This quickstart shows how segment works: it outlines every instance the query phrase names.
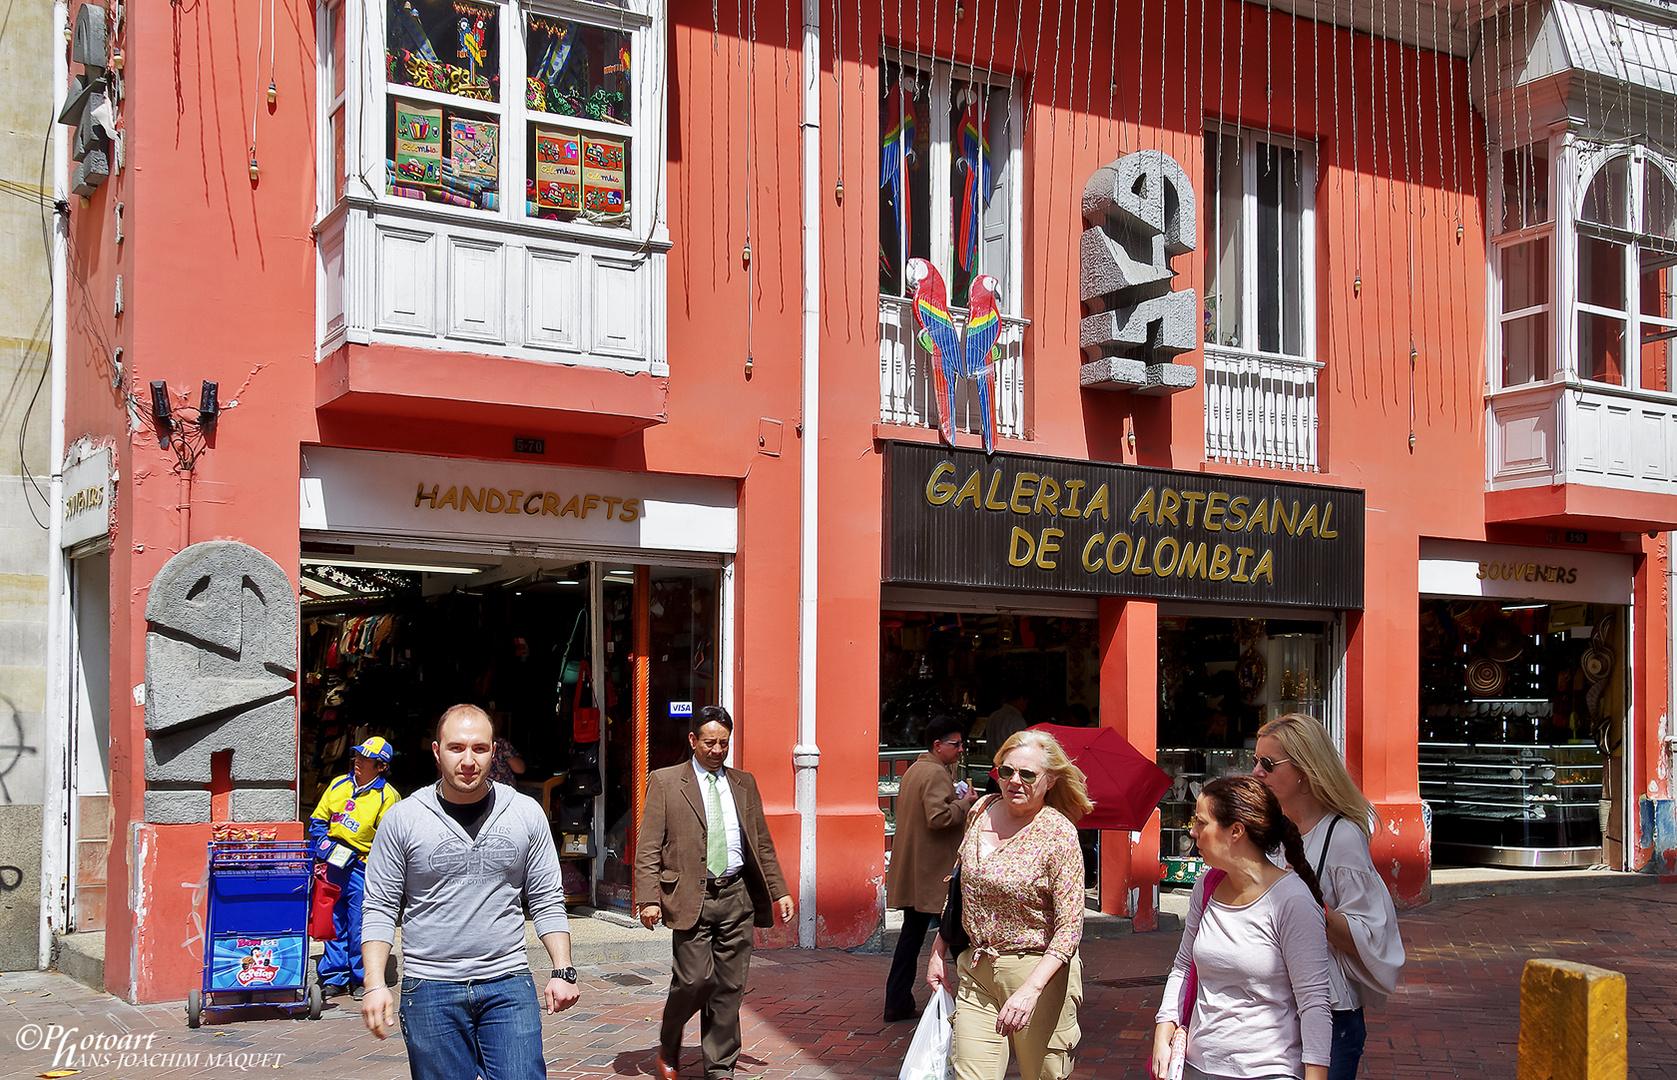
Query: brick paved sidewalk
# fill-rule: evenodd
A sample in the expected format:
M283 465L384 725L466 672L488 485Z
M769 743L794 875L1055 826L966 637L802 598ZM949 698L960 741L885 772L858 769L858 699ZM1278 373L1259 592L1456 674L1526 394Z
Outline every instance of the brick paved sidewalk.
M1555 956L1622 970L1629 978L1630 1074L1642 1080L1677 1080L1677 888L1649 888L1440 903L1401 918L1409 955L1405 985L1383 1013L1371 1013L1365 1076L1379 1080L1429 1080L1447 1077L1513 1078L1517 1056L1519 975L1526 958ZM357 1080L403 1080L408 1072L400 1038L380 1044L366 1033L347 999L337 999L320 1022L285 1019L218 1024L190 1031L180 1006L129 1006L53 974L0 974L0 1026L10 1047L0 1058L0 1077L33 1077L52 1068L52 1055L17 1042L36 1043L49 1024L78 1029L74 1038L153 1035L143 1053L198 1055L197 1064L83 1066L77 1080L262 1075ZM895 1077L914 1025L878 1021L889 956L780 950L757 954L746 1004L746 1048L739 1067L740 1080L864 1080ZM575 1010L544 1021L544 1042L551 1076L587 1080L647 1077L668 973L661 965L629 962L585 969L583 1001ZM1143 1078L1151 1020L1178 937L1174 932L1087 943L1079 1080ZM685 1076L699 1076L696 1023L689 1028Z

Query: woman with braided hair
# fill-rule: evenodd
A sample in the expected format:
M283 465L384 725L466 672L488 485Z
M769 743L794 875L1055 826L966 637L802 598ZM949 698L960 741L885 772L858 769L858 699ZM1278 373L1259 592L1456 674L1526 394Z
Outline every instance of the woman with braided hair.
M1151 1063L1154 1077L1170 1076L1173 1040L1179 1026L1187 1027L1184 1076L1189 1080L1266 1080L1283 1077L1326 1080L1332 1030L1329 1006L1329 960L1321 893L1296 827L1284 816L1272 791L1252 776L1234 776L1211 781L1202 789L1190 830L1209 869L1195 886L1180 945L1158 1014ZM1291 870L1276 865L1267 854L1280 848Z

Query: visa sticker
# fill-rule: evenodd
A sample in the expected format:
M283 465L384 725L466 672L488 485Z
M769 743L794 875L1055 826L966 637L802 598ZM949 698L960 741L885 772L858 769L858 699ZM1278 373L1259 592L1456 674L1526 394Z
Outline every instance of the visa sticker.
M672 717L685 716L690 717L693 713L692 701L672 701L669 706L669 715Z

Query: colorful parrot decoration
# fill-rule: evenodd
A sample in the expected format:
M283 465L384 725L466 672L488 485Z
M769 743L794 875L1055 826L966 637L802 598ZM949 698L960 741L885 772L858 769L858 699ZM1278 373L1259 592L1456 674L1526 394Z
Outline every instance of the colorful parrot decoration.
M486 14L470 5L457 3L459 37L459 57L468 61L467 67L471 78L475 81L479 69L486 63Z
M963 113L960 132L958 165L966 175L960 205L960 220L957 235L959 263L962 269L971 272L976 255L982 210L990 204L992 193L992 181L989 146L981 112L979 95L974 92Z
M917 128L914 101L909 87L900 79L887 95L885 129L883 133L880 188L890 187L899 227L899 238L909 238L911 225L909 207L904 191L908 164L913 159Z
M997 278L984 274L973 280L969 289L969 312L964 339L949 312L946 287L940 272L925 259L910 259L906 274L921 332L918 339L932 358L932 373L938 409L940 434L948 445L955 446L955 425L952 405L954 388L959 378L973 379L978 393L985 453L993 453L995 446L995 367L993 357L1000 331L999 312L996 303Z

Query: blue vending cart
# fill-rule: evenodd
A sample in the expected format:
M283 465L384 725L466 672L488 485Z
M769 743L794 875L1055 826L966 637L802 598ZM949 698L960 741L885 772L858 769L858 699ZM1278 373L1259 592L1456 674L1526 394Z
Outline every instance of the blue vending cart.
M308 922L313 863L307 843L279 841L212 842L208 846L208 901L202 988L189 991L186 1007L189 1027L198 1028L203 1011L260 1008L306 1009L309 1020L320 1018L323 1006L322 990L309 967Z

